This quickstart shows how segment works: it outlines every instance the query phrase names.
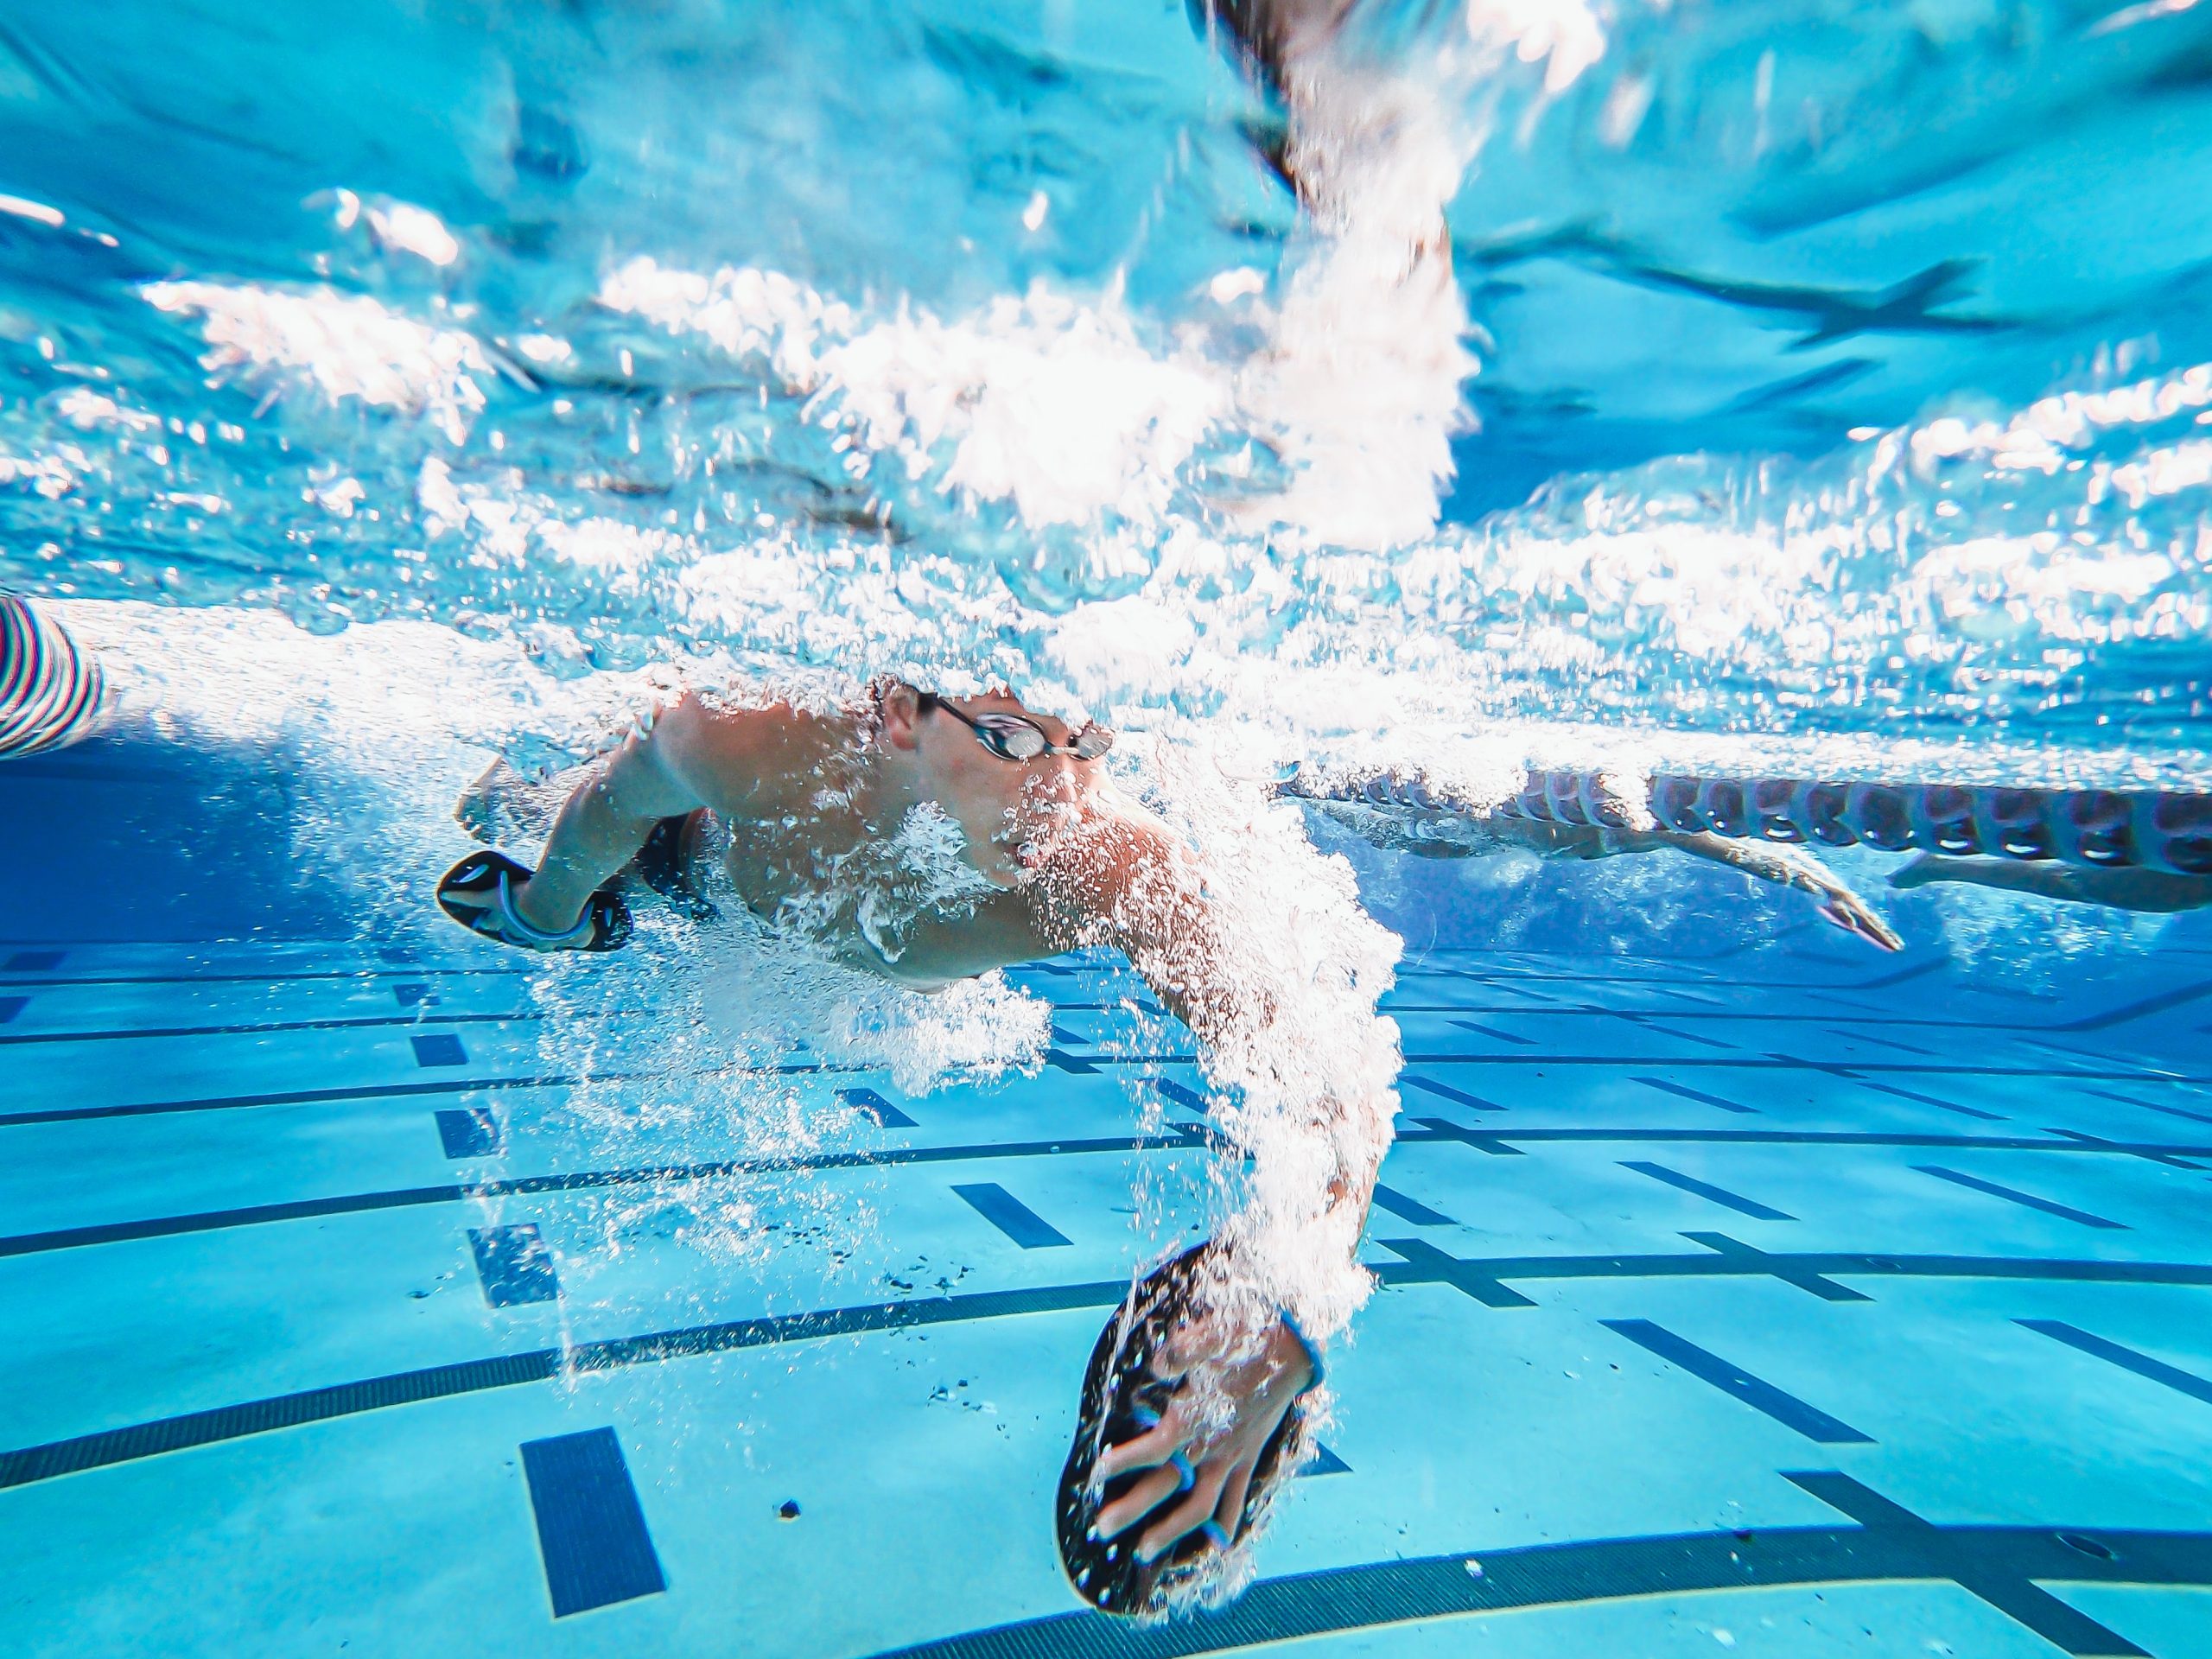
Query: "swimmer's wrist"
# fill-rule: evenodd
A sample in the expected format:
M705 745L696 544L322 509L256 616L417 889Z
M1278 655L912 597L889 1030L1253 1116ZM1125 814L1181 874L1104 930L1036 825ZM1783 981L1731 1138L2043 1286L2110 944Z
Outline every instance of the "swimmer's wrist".
M1279 1315L1280 1322L1302 1351L1310 1368L1310 1376L1297 1392L1301 1396L1320 1387L1325 1380L1326 1372L1322 1345L1308 1336L1294 1313L1286 1308Z

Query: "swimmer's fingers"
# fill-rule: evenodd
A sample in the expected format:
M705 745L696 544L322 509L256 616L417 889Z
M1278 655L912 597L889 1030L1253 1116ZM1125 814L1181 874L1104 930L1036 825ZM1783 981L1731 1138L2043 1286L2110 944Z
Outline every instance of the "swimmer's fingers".
M1249 1483L1250 1459L1241 1459L1233 1464L1227 1458L1215 1458L1200 1465L1190 1491L1150 1525L1141 1535L1136 1549L1139 1560L1150 1561L1169 1552L1183 1538L1215 1520L1227 1484L1234 1475Z
M1094 1524L1099 1538L1114 1538L1141 1522L1163 1503L1173 1499L1178 1493L1194 1487L1199 1477L1183 1455L1178 1452L1173 1460L1135 1481L1128 1491L1099 1510Z
M1212 1516L1225 1537L1233 1541L1238 1534L1257 1460L1256 1457L1237 1462L1223 1484L1220 1499Z
M1134 1470L1164 1467L1191 1442L1195 1431L1183 1415L1179 1401L1171 1403L1166 1413L1155 1426L1128 1440L1105 1448L1095 1465L1094 1480L1102 1484Z

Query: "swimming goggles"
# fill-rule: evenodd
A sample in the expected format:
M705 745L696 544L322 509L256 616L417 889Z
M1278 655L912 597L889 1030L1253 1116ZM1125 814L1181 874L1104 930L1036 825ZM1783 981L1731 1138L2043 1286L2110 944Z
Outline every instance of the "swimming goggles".
M1111 729L1088 723L1069 746L1055 746L1041 725L1025 716L1000 713L987 713L971 716L936 694L922 691L918 694L918 709L924 714L939 708L969 727L982 744L995 756L1009 761L1024 762L1049 755L1066 755L1084 760L1096 760L1110 750L1115 738Z

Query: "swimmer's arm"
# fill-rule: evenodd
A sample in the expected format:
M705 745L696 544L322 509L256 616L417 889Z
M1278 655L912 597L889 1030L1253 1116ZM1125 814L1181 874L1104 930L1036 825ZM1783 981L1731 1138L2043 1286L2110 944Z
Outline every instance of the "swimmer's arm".
M1218 1050L1251 1039L1276 1017L1264 972L1233 972L1239 955L1189 853L1162 825L1118 814L1103 816L1055 851L1045 887L1073 897L1046 927L1051 949L1063 950L1084 944L1108 944L1122 950L1168 1013L1190 1029L1201 1048ZM1350 1129L1355 1114L1351 1103L1336 1100L1337 1121L1323 1127L1338 1154L1325 1204L1329 1217L1352 1218L1346 1236L1355 1238L1370 1203L1383 1148L1365 1147Z
M1203 1048L1270 1040L1265 1030L1279 1018L1278 1005L1267 986L1267 965L1243 958L1191 857L1162 827L1115 817L1054 855L1080 900L1078 914L1065 919L1077 935L1058 944L1111 943L1120 947L1166 1008L1190 1027ZM1300 1393L1316 1381L1313 1354L1285 1316L1217 1374L1217 1385L1230 1408L1226 1421L1211 1421L1188 1392L1178 1391L1154 1426L1103 1450L1096 1468L1100 1481L1138 1476L1097 1517L1101 1536L1128 1536L1141 1559L1155 1560L1211 1520L1235 1535L1263 1450ZM1301 1247L1325 1254L1333 1238L1351 1255L1374 1189L1382 1147L1370 1145L1354 1103L1323 1090L1325 1116L1312 1131L1334 1154L1318 1168L1333 1169L1325 1192L1313 1193L1319 1215L1302 1229ZM1153 1371L1164 1378L1232 1350L1237 1333L1201 1324L1156 1357ZM1238 1271L1262 1285L1274 1276L1266 1264L1246 1262ZM1224 1239L1239 1236L1232 1220Z
M517 911L531 925L559 932L575 925L593 893L633 859L658 822L733 795L728 779L757 779L769 760L768 752L788 731L788 709L715 709L689 694L591 766L556 817L535 874L514 894Z

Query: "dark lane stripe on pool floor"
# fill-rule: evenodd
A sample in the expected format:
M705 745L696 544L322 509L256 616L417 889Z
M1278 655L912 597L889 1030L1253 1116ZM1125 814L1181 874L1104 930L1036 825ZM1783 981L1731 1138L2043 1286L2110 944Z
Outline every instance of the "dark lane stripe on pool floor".
M473 1024L531 1023L543 1021L547 1015L530 1011L334 1016L287 1021L190 1027L155 1027L102 1030L64 1030L14 1033L0 1038L0 1047L164 1039L179 1039L241 1035L264 1036L330 1031ZM569 1016L614 1020L634 1017L636 1011L616 1010L604 1014Z
M839 1089L836 1092L842 1101L869 1117L880 1127L888 1128L909 1128L919 1127L915 1120L892 1103L875 1090L864 1087Z
M412 1094L582 1086L586 1084L647 1082L667 1084L680 1078L664 1072L637 1071L355 1085L136 1103L0 1113L0 1127L384 1098ZM1617 1068L1652 1064L1651 1056L1516 1055L1408 1054L1407 1064L1520 1065ZM816 1060L765 1066L728 1066L686 1075L691 1077L845 1074L880 1070L872 1065ZM1786 1059L1708 1058L1693 1056L1671 1058L1665 1063L1673 1067L1718 1067L1751 1071L1802 1071L1846 1077L1843 1069ZM1080 1061L1054 1050L1052 1063L1063 1070L1089 1074L1106 1066L1193 1065L1191 1055L1126 1056L1096 1055ZM2130 1071L2071 1074L2068 1083L2094 1080L2212 1088L2212 1077L2177 1076L2152 1080ZM1993 1068L1897 1067L1892 1070L2048 1082L2049 1073ZM1742 1114L1756 1111L1656 1079L1638 1077L1663 1090ZM1851 1141L1853 1135L1784 1135L1783 1141ZM2212 1155L2212 1150L2200 1146L2158 1147L2159 1151ZM1535 1132L1598 1139L1603 1130ZM1851 1079L1864 1082L1859 1073L1881 1068L1859 1064L1848 1071ZM1996 1115L1955 1109L1974 1116L1995 1119ZM1929 1144L1952 1144L1940 1138Z
M1757 1109L1699 1090L1662 1078L1648 1076L1637 1076L1630 1080L1674 1096L1735 1114L1755 1115Z
M426 1368L174 1416L0 1452L0 1489L401 1405L648 1363L853 1334L1116 1306L1128 1291L1126 1277L1104 1281L959 1294L753 1318ZM1792 1272L2212 1287L2212 1266L1933 1257L1726 1255L1455 1261L1418 1240L1389 1242L1394 1250L1413 1245L1424 1260L1373 1265L1385 1286L1444 1283L1452 1271L1487 1272L1503 1278L1619 1278L1672 1275L1726 1276Z
M555 1618L664 1592L666 1580L618 1439L611 1427L523 1443L520 1449Z
M417 1065L425 1068L458 1067L468 1064L468 1056L459 1037L448 1033L414 1035L410 1039Z
M0 1453L0 1489L396 1406L624 1368L783 1344L898 1329L1116 1306L1128 1291L1127 1278L1084 1284L969 1294L754 1318L426 1368L171 1417Z
M486 1229L469 1229L468 1234L486 1303L495 1309L556 1301L562 1294L554 1261L535 1223L528 1223Z
M1810 1440L1823 1444L1873 1444L1872 1438L1707 1350L1650 1321L1641 1319L1599 1321L1609 1330Z
M487 1107L437 1110L435 1116L442 1150L448 1160L455 1160L496 1155L505 1151L503 1125Z
M10 1024L29 1003L29 998L23 996L0 996L0 1025Z
M1622 1167L1719 1205L1752 1218L1772 1221L1794 1221L1796 1217L1656 1163L1637 1160L1622 1162Z
M1872 1081L1860 1076L1847 1067L1833 1067L1833 1075L1868 1090L1926 1105L1956 1115L1986 1122L2006 1121L2002 1115L1975 1108L1962 1105L1896 1085Z
M2143 1650L2039 1591L2035 1581L2168 1586L2212 1585L2212 1533L1920 1523L1916 1526L1794 1526L1486 1548L1410 1560L1400 1559L1262 1580L1223 1611L1147 1627L1076 1611L976 1630L878 1654L874 1659L1192 1659L1319 1637L1448 1619L1652 1597L1866 1583L1959 1583L1978 1596L1994 1591L2001 1610L2075 1655L2141 1656ZM1846 1486L1878 1497L1843 1476L1790 1478L1827 1502Z
M1023 1249L1071 1247L1073 1243L1000 1185L991 1183L955 1184L951 1190L994 1226Z
M0 1257L349 1213L519 1196L652 1185L673 1185L766 1173L810 1173L975 1160L1203 1148L1210 1139L1198 1125L1177 1134L1084 1140L914 1147L823 1154L810 1159L769 1158L519 1177L481 1182L411 1188L245 1206L227 1210L69 1228L0 1238Z
M1915 1166L1916 1172L2088 1227L2108 1230L2130 1230L2125 1224L1998 1183L1939 1166Z
M825 1154L810 1159L761 1159L518 1177L499 1180L365 1192L93 1224L0 1237L0 1257L349 1213L483 1198L656 1184L673 1185L772 1173L805 1173L931 1163L1198 1148L1213 1143L1205 1126L1182 1123L1163 1135L895 1148ZM1528 1131L1518 1138L1629 1143L1653 1141L1705 1144L1826 1144L1880 1147L1904 1147L2139 1155L2157 1149L2117 1143L1936 1136L1895 1136L1753 1132L1748 1131ZM1486 1144L1496 1139L1441 1120L1420 1120L1423 1128L1399 1135L1399 1147L1467 1141L1491 1152L1515 1149ZM2212 1147L2173 1147L2212 1159ZM448 1156L480 1155L452 1151L459 1140L448 1143Z
M1378 1183L1373 1190L1373 1201L1376 1205L1408 1223L1419 1226L1449 1226L1457 1224L1452 1218L1393 1188Z
M2212 1404L2212 1382L2063 1321L2022 1318L2015 1321L2023 1327L2053 1338L2082 1351L2207 1404Z
M1406 1073L1399 1079L1402 1086L1416 1089L1474 1110L1500 1112L1510 1109L1450 1085L1419 1075Z

